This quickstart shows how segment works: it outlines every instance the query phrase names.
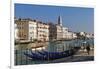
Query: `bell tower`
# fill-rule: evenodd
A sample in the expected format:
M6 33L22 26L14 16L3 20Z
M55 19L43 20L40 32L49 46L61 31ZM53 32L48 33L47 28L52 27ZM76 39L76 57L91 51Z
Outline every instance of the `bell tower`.
M62 17L60 15L58 18L58 25L62 26Z

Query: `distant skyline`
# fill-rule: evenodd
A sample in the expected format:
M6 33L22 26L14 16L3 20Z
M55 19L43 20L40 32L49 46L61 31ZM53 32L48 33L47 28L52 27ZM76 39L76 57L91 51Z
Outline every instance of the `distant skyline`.
M45 22L52 22L56 24L57 24L58 16L61 16L62 18L62 22L64 27L68 27L71 31L76 32L81 32L81 31L89 33L94 33L94 9L92 8L74 7L62 6L58 6L42 5L26 4L15 4L15 17L20 18L30 18L39 20Z

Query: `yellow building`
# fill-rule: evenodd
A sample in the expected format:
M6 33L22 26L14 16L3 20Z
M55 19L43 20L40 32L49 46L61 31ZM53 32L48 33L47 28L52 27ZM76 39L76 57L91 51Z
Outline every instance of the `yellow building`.
M24 19L17 19L19 20L15 20L15 24L17 24L18 31L17 36L19 39L19 40L23 40L32 41L35 39L37 39L37 25L36 20Z
M38 37L37 35L38 38L37 37L38 40L39 41L49 41L49 25L46 23L44 23L39 21L37 22L38 30L37 28L38 34L37 33Z
M57 39L56 37L57 40L62 40L63 38L63 31L62 26L61 26L57 24L56 26L57 36L56 34Z

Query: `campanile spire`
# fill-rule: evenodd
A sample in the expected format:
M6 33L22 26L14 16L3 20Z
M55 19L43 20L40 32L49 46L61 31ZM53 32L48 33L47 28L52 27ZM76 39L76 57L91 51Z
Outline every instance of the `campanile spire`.
M62 17L60 15L58 18L58 23L61 27L62 25Z

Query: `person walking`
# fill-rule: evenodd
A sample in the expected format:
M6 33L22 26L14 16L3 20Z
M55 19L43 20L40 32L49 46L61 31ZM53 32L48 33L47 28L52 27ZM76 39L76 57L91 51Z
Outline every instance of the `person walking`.
M90 48L89 43L86 48L88 55L90 54Z

